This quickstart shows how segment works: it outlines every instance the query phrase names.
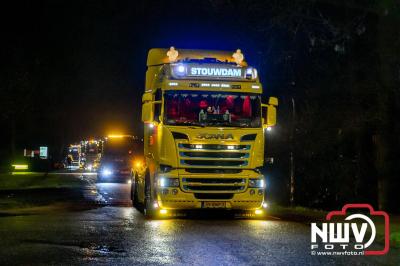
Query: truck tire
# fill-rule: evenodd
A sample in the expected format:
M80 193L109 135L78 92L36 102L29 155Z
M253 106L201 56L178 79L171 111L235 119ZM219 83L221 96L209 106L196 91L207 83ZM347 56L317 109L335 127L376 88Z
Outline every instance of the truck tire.
M139 208L140 205L138 197L138 193L137 188L138 190L137 178L134 177L131 186L131 195L132 203L134 207Z
M153 219L154 218L156 213L153 206L153 202L151 198L151 189L150 182L149 178L146 178L145 187L145 193L143 211L145 218L149 219Z
M131 185L130 194L130 198L132 202L132 205L134 205L134 191L135 187L134 182L134 178L132 174L131 179Z

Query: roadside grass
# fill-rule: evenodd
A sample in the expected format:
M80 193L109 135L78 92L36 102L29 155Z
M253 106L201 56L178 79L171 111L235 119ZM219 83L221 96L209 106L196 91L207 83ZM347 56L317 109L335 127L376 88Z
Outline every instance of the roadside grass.
M325 220L325 216L329 212L320 210L308 208L300 206L290 207L280 206L282 205L271 204L268 208L267 213L268 215L279 218L283 220L287 220L299 222L308 224L314 222L322 222Z
M389 233L390 231L390 238L389 236L391 246L394 246L400 248L400 215L390 215L389 213L389 220L390 228ZM382 223L375 223L377 232L377 236L378 240L383 241L384 241L384 234L379 233L379 232L383 232L384 228L384 224Z
M93 202L85 200L83 193L83 188L87 185L86 181L70 175L60 174L54 172L49 174L33 172L19 172L17 173L0 174L0 216L34 214L60 210L76 210L89 208L93 206Z
M66 175L48 174L44 173L24 172L26 173L11 174L13 173L0 174L0 191L13 190L39 189L62 188L77 188L81 187L85 183L82 180Z
M285 207L278 205L271 205L268 211L268 215L277 217L284 220L289 220L303 223L307 224L314 223L318 223L326 221L325 218L328 211L325 211L302 207L301 206L291 207ZM391 247L400 248L400 215L389 214L390 230L390 243ZM377 233L376 238L379 242L383 243L385 238L384 231L384 223L383 219L373 219L375 224Z

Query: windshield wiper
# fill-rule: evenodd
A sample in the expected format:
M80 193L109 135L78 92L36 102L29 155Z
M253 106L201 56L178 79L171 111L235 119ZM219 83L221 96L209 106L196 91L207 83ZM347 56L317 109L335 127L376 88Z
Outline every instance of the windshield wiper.
M190 127L205 127L205 125L200 123L194 122L175 122L173 123L169 123L169 125L187 126Z
M234 128L247 128L251 127L251 124L249 123L232 123L225 121L227 122L215 122L207 123L207 126L218 126Z

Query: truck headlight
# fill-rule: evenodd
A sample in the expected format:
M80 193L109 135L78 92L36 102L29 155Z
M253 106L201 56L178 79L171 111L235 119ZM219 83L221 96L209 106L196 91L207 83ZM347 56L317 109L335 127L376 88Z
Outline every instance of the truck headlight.
M262 177L262 179L256 178L258 179L249 179L249 187L256 188L265 188L265 181Z
M177 178L168 178L162 177L160 178L158 183L160 187L179 187L179 179Z
M107 168L104 168L102 171L102 175L104 176L108 176L112 175L113 171L112 173L111 169Z

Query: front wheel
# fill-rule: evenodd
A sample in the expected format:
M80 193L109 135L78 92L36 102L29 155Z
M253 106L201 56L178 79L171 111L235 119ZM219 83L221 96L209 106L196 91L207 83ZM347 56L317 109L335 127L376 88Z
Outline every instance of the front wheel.
M134 177L131 184L131 195L132 205L137 208L138 208L140 204L139 205L138 193L138 189L137 178Z

